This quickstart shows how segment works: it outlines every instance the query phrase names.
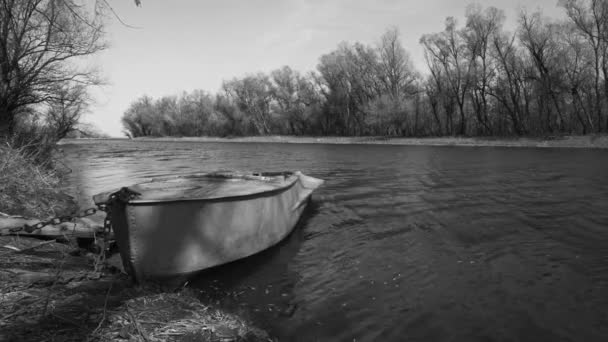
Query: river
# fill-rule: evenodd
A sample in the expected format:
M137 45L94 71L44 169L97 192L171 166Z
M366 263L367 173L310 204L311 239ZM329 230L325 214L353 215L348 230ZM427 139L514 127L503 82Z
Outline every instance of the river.
M61 146L72 171L70 181L83 208L92 205L92 194L154 177L226 169L253 170L298 170L327 181L313 196L313 201L293 233L279 245L253 257L207 271L193 278L188 285L201 292L201 297L247 316L282 340L319 341L608 341L608 150L578 149L305 144L180 142L111 140L104 141L70 142Z

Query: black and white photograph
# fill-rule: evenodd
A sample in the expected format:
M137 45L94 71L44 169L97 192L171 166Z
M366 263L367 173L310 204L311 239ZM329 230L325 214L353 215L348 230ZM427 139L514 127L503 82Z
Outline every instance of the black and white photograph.
M0 342L42 341L207 342L608 342L608 0L0 0Z

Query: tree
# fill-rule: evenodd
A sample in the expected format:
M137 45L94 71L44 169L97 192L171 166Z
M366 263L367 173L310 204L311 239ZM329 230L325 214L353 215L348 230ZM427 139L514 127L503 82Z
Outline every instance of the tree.
M12 134L15 128L16 118L27 107L41 107L52 104L56 101L62 101L65 89L73 88L77 83L80 87L100 83L95 71L78 66L75 62L78 58L91 55L105 48L103 38L103 26L98 17L91 18L83 7L71 0L0 0L0 85L0 134Z
M76 84L77 85L69 85L64 88L58 90L56 94L56 98L50 103L45 115L46 123L55 139L59 140L67 136L71 131L75 129L83 113L88 109L89 99L84 86Z
M122 117L122 122L126 132L129 137L135 137L155 135L155 127L156 125L154 115L153 99L147 96L143 96L132 103Z
M417 82L419 77L418 73L414 68L409 54L402 45L399 39L399 31L395 28L390 28L382 35L377 50L378 59L377 64L377 76L380 81L380 92L374 99L370 100L367 111L367 122L372 125L372 134L397 135L404 135L406 130L414 131L417 120L416 111L411 110L411 105L418 91ZM410 115L414 113L414 119L410 120Z
M209 133L209 129L213 119L214 113L214 104L213 97L209 94L201 90L197 90L190 93L183 93L181 97L178 100L179 115L176 119L177 130L179 135L184 136L200 136Z
M250 134L251 121L249 117L244 114L235 103L225 88L224 93L216 95L214 108L219 113L220 113L225 121L224 130L217 130L220 136L231 135L241 135Z
M562 48L558 56L559 59L558 64L563 65L564 75L566 79L567 96L571 97L573 114L577 119L581 126L583 135L594 131L593 115L592 110L587 104L592 101L594 95L593 90L593 53L589 45L585 43L584 38L572 23L562 25L561 38Z
M602 77L601 72L603 72L604 80L604 95L608 97L608 84L605 83L608 78L608 4L607 0L561 0L560 4L566 11L569 18L583 35L586 39L593 52L593 67L595 99L595 113L598 133L602 130L602 121L604 114L601 91ZM606 130L608 130L608 118L606 124Z
M532 63L533 67L530 77L536 81L538 86L538 92L537 97L539 114L546 116L539 118L539 125L545 125L545 131L552 132L555 130L554 123L556 124L559 131L564 132L564 117L562 107L558 98L559 94L561 69L558 63L559 44L556 40L557 36L561 34L559 30L559 25L541 17L541 12L536 12L530 15L522 11L520 18L519 38L521 43L527 52ZM557 115L554 119L552 107L556 110Z
M347 60L349 46L343 43L337 49L328 54L321 56L317 69L320 75L319 80L322 83L321 90L325 98L325 108L324 112L326 129L335 134L348 134L349 128L352 125L353 117L352 88Z
M423 36L420 41L425 48L425 52L433 65L441 67L446 86L451 95L458 105L460 117L460 123L459 134L466 135L467 121L465 107L466 96L471 85L471 70L473 66L471 59L474 56L467 55L462 33L456 29L456 20L452 17L447 17L445 24L445 30L442 32Z
M496 66L490 54L492 39L502 30L502 26L505 18L503 11L494 7L490 7L484 10L478 5L469 5L466 11L466 26L463 33L471 60L472 66L472 73L471 78L472 85L471 98L478 124L478 133L487 134L492 134L492 128L490 124L489 111L489 89L496 76Z
M295 71L288 66L284 67L271 72L273 105L273 109L276 113L279 124L284 122L288 134L302 134L307 131L309 125L311 124L313 111L317 109L320 101L318 94L315 90L313 81L309 78L302 76L299 72Z
M363 109L367 103L382 94L382 83L379 76L378 56L376 50L360 43L353 44L341 43L337 50L322 56L317 67L323 84L321 88L326 100L326 114L333 127L333 133L351 135L359 135L367 133L366 120L367 112Z
M240 110L251 116L253 123L257 130L258 134L267 134L271 133L270 116L271 90L272 85L267 75L261 74L247 76L242 79L234 79L223 84L223 89L229 98L236 103Z
M490 89L490 95L497 100L498 106L503 108L511 123L512 129L510 133L514 133L521 136L527 132L525 121L529 116L529 109L526 83L525 66L525 62L519 49L516 43L516 36L504 33L500 33L495 36L492 42L492 53L497 65L497 79L494 85Z
M384 92L388 93L395 99L415 92L414 82L418 79L418 75L413 66L409 53L403 47L399 40L399 32L395 27L388 30L382 35L378 49L379 61L378 60L379 70L379 77L384 87Z

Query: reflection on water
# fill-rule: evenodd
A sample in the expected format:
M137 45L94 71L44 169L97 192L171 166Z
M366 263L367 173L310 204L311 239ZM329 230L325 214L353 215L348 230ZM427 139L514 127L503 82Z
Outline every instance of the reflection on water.
M201 296L246 314L285 340L351 341L356 340L419 341L448 340L483 341L523 340L534 341L608 341L608 151L596 150L335 145L108 141L63 145L70 167L74 170L71 183L77 190L83 207L91 205L91 194L155 177L227 169L256 170L299 170L327 181L314 195L313 203L292 235L278 246L256 256L207 271L192 280L192 285L201 291Z

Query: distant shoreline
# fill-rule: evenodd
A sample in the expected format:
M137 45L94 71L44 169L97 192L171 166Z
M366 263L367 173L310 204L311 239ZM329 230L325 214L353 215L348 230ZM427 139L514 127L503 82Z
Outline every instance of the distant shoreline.
M524 137L520 138L488 137L436 137L414 138L384 137L336 137L326 136L322 137L306 136L254 136L223 138L217 137L143 137L132 139L134 141L207 142L265 143L317 144L355 144L388 145L433 146L458 146L481 147L523 147L546 148L595 148L608 149L608 135L560 136L549 138L538 138ZM105 139L64 139L59 144L64 144L73 141L79 142L105 140L129 140L125 138L107 138Z

